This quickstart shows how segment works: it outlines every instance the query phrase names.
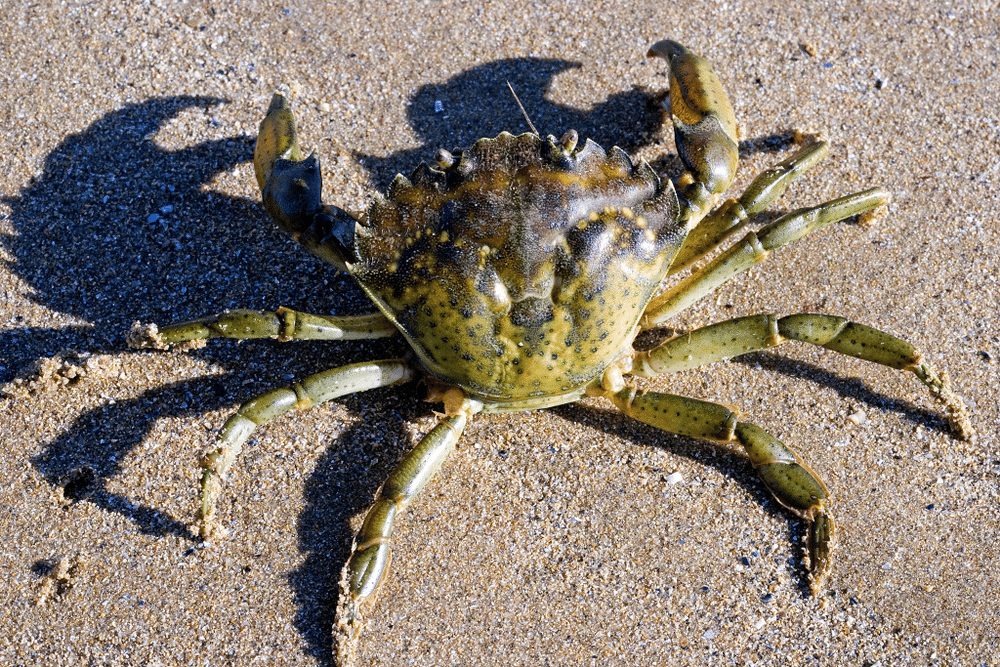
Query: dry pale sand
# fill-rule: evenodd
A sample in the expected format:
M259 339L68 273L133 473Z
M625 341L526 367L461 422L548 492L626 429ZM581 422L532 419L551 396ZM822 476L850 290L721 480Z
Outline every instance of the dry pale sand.
M239 401L317 369L397 353L394 343L277 344L216 342L192 354L127 351L123 336L132 320L167 322L239 306L363 313L366 301L349 280L315 261L273 229L257 202L250 163L252 135L275 85L291 86L306 139L323 155L326 197L350 209L437 149L525 126L503 83L510 79L543 133L572 128L675 171L670 134L659 129L654 100L665 84L662 64L642 57L649 43L666 35L691 45L717 64L749 141L737 186L788 152L789 129L821 130L835 143L829 161L785 196L786 209L880 183L896 196L888 216L870 225L840 224L783 250L679 319L683 328L757 311L820 311L845 315L911 339L952 375L971 408L980 437L969 445L951 437L937 407L912 376L800 345L651 382L654 387L732 403L801 451L833 489L841 530L835 570L820 599L807 597L802 578L800 527L771 500L740 453L631 424L596 401L532 414L482 417L399 529L394 566L362 639L363 665L997 665L998 615L998 268L1000 164L998 7L991 1L954 6L926 3L833 4L804 11L787 2L728 2L687 9L663 1L560 5L524 2L426 3L216 7L200 3L10 3L0 30L0 196L0 380L29 379L41 359L52 382L9 386L0 403L0 583L0 663L7 665L330 665L335 584L359 515L394 462L434 422L418 388L403 388L350 397L263 428L236 468L222 510L232 537L205 549L192 536L199 454Z

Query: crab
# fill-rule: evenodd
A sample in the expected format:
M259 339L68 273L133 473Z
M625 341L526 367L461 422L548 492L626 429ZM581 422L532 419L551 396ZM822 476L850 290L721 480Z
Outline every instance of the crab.
M774 499L805 522L805 562L812 593L818 595L830 570L835 527L828 487L795 450L728 407L698 399L636 388L629 378L662 376L796 340L913 373L942 404L956 435L969 439L973 431L964 406L944 374L933 369L912 344L882 331L829 314L750 315L698 328L639 352L632 346L638 334L661 324L783 246L838 220L873 213L890 202L886 190L874 188L787 213L741 238L662 290L661 283L709 256L828 153L828 144L815 139L757 177L739 197L719 201L734 179L738 161L738 128L730 102L709 62L677 43L664 39L648 50L669 64L669 96L664 103L685 172L673 182L616 146L608 151L570 130L558 139L532 132L479 139L469 149L439 152L433 165L420 164L408 179L402 175L359 216L321 202L320 164L315 155L303 156L288 98L276 93L261 124L253 161L265 208L281 227L311 252L352 275L379 312L360 316L327 316L280 308L273 312L238 310L158 329L154 324L136 327L129 342L141 347L187 346L212 338L299 340L369 339L402 335L413 354L328 369L245 402L227 422L201 463L200 536L207 541L221 533L216 508L226 476L254 429L291 409L304 409L350 393L425 379L431 401L444 403L439 423L404 457L381 486L356 535L342 577L335 632L341 663L350 663L365 608L387 574L395 525L408 505L430 481L475 415L535 410L595 397L605 398L625 414L668 433L740 446Z

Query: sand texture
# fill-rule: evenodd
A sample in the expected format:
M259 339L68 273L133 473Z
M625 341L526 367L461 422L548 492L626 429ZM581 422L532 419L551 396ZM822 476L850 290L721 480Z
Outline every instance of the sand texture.
M821 133L833 143L829 159L790 189L778 206L784 211L880 183L895 196L887 215L870 223L842 222L779 251L670 323L681 330L756 312L839 314L909 339L951 375L970 408L978 438L966 444L951 436L941 410L914 376L800 344L642 383L647 387L721 401L796 447L830 487L841 532L831 579L818 599L809 597L802 566L802 523L777 506L738 450L661 433L622 417L599 399L534 413L486 416L473 421L456 451L398 527L392 573L370 615L360 646L362 665L1000 665L998 520L1000 393L1000 120L1000 11L996 3L836 3L808 9L786 2L556 4L516 2L249 3L8 3L0 31L0 384L0 665L333 665L331 628L339 574L363 510L395 462L436 421L417 384L352 396L274 422L257 432L234 470L219 510L230 537L206 546L193 533L200 454L241 401L325 367L401 354L405 347L391 340L294 344L218 341L188 352L132 351L124 342L132 321L167 323L241 306L355 314L371 309L350 278L312 258L277 230L260 207L250 159L257 125L276 86L291 90L306 144L322 156L326 199L359 210L400 171L485 135L528 129L505 85L510 80L541 133L560 134L571 127L607 146L617 144L670 175L679 164L656 106L667 84L662 63L643 57L651 42L671 36L711 59L729 92L745 138L736 189L791 151L793 131Z

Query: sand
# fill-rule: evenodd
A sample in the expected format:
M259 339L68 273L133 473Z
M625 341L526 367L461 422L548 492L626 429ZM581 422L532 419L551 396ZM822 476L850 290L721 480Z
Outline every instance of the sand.
M1000 89L997 4L841 3L806 10L785 2L564 4L416 2L209 6L198 3L24 3L7 7L0 31L0 260L0 440L0 665L332 665L330 629L339 572L361 513L391 466L435 421L417 386L347 397L262 428L235 469L220 510L231 536L206 547L193 537L198 456L240 401L312 371L401 352L393 342L297 344L215 342L190 353L130 351L123 340L132 321L170 322L234 307L288 307L345 314L366 312L365 298L349 279L311 258L273 228L258 204L249 160L255 128L275 86L291 88L306 142L323 156L326 199L357 210L397 172L481 136L527 129L504 84L511 81L540 131L558 135L571 126L607 145L617 143L669 173L677 170L670 133L660 129L655 101L666 85L662 64L643 58L647 45L668 35L710 57L731 95L746 141L737 187L788 152L791 130L821 132L834 143L829 160L784 196L786 210L880 183L895 194L888 215L867 225L842 223L782 250L676 320L681 329L753 312L819 311L843 315L909 338L952 375L980 434L970 445L952 438L938 408L913 376L801 345L648 382L649 387L726 402L797 448L830 485L841 530L834 571L820 598L809 598L802 574L801 523L777 507L740 453L633 424L597 400L537 413L480 417L399 528L392 574L372 610L360 647L364 665L998 665L998 449Z

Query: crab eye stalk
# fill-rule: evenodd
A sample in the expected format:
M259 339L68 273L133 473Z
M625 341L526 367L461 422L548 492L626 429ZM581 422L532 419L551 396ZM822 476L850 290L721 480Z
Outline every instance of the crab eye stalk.
M448 169L454 165L455 161L453 154L445 149L442 148L436 153L435 162L438 167L442 169Z
M573 129L571 129L564 133L559 142L566 153L570 153L574 151L577 145L579 138L577 131Z

